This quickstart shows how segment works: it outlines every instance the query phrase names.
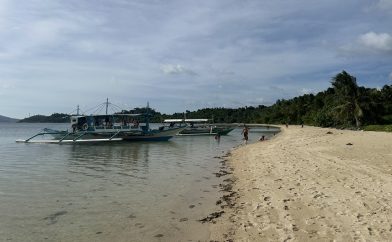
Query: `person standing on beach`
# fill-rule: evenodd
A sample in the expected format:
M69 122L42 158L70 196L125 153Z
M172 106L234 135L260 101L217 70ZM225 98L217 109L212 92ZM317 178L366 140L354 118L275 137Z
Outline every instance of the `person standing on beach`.
M247 144L248 138L249 129L245 124L241 134L243 134L244 138L243 137L245 144Z

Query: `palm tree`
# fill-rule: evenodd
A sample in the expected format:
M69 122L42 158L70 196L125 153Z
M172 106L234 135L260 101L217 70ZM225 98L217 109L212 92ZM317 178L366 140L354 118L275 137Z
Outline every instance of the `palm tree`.
M337 106L335 107L336 113L339 118L346 118L351 125L354 119L356 127L360 127L362 123L361 121L363 116L363 111L361 107L360 102L359 88L356 81L356 77L352 76L345 71L343 71L332 78L332 85L335 91L336 96Z

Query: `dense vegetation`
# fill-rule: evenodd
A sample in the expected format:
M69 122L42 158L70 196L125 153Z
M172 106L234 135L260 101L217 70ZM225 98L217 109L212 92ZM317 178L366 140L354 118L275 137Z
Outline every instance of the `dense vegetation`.
M279 100L273 105L268 107L261 105L254 107L228 108L206 108L195 111L187 111L184 113L175 113L171 115L162 114L152 109L148 111L151 122L160 122L168 118L206 118L212 119L217 123L261 123L280 124L284 123L295 124L304 124L325 127L359 127L367 125L379 125L392 124L392 85L386 85L381 89L361 87L357 85L356 78L344 71L333 77L331 81L331 87L324 91L314 94L308 94L287 100ZM37 115L24 120L24 122L46 122L48 119L51 122L68 122L68 116L65 114L54 114L48 117ZM136 108L133 110L123 110L123 113L146 113L147 108Z
M55 113L49 116L39 115L35 115L21 120L18 122L35 123L62 123L69 122L70 118L69 120L70 115L68 114L59 113Z
M364 127L364 130L367 131L377 131L392 132L392 125L368 125Z
M296 124L304 123L306 124L325 127L358 127L363 125L376 124L392 124L392 86L385 85L381 90L373 88L358 87L355 78L344 71L332 78L332 87L315 95L311 94L305 95L288 100L279 100L273 105L265 110L260 121L265 122L279 123L286 122Z
M209 118L214 117L214 122L263 123L270 123L279 124L283 123L296 124L303 124L325 127L358 127L373 124L392 124L392 85L386 85L381 89L361 87L357 85L356 78L344 71L333 77L331 82L332 86L325 91L315 94L308 94L287 100L278 100L274 105L267 107L263 106L238 108L239 109L213 108L202 109L192 112L187 111L186 117L191 118ZM174 114L170 117L182 117L184 114Z

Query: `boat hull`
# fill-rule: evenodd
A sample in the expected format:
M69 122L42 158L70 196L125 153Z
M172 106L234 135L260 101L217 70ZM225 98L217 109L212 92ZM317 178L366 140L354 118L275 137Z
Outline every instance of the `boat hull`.
M69 141L90 141L94 142L98 140L107 141L157 141L167 141L180 132L185 128L171 128L173 129L161 130L153 130L146 132L138 131L116 130L110 130L95 132L97 131L91 131L70 133L66 131L46 130L53 138L55 140L62 142L69 143Z
M190 136L195 135L193 136L201 135L199 136L206 135L226 135L234 129L235 128L223 128L215 127L217 128L212 128L212 131L211 128L187 128L180 132L178 135L188 135Z
M125 141L167 141L180 132L184 130L184 128L173 128L171 129L159 131L155 130L151 131L151 133L139 135L129 135L125 134L121 136L120 137Z
M49 135L53 137L52 139L40 140L41 142L46 141L49 143L98 142L125 141L167 141L178 133L182 131L185 127L172 127L165 129L165 127L161 127L158 129L150 129L148 105L146 113L144 115L140 114L118 113L112 114L107 114L107 110L109 103L107 99L106 106L106 115L79 115L79 111L76 115L70 115L71 128L72 132L48 129L38 133L31 137L24 140L20 140L16 141L25 143L37 141L36 137L41 137ZM140 123L139 117L144 116L144 123Z

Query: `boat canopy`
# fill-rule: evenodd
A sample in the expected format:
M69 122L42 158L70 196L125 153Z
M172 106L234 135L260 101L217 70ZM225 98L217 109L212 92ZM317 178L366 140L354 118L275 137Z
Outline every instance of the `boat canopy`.
M127 116L132 117L143 116L143 114L112 114L112 116Z
M76 115L71 117L73 118L90 117L104 117L111 116L111 117L115 116L124 117L136 117L143 116L143 114L106 114L108 115L103 114L100 114L96 115Z
M210 120L208 119L166 119L165 118L164 123L172 123L187 122L207 122Z
M184 122L184 119L166 119L165 118L164 123L175 123Z
M210 120L208 119L185 119L185 122L207 122Z

